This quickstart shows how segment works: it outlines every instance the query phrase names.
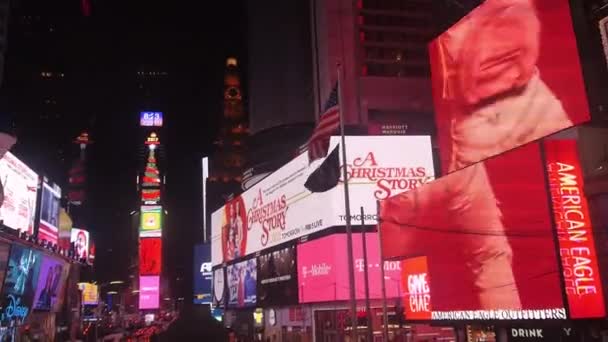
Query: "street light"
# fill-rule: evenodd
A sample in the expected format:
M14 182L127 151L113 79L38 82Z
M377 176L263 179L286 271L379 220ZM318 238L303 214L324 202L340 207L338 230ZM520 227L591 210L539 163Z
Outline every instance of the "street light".
M117 280L109 282L110 285L124 284L124 281L120 280Z

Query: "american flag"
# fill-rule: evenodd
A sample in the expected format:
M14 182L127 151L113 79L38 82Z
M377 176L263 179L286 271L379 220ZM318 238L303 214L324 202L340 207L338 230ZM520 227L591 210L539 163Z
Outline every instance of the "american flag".
M325 157L328 151L330 136L339 128L340 118L340 111L338 95L338 82L336 82L324 107L323 112L313 133L308 142L308 150L309 162Z

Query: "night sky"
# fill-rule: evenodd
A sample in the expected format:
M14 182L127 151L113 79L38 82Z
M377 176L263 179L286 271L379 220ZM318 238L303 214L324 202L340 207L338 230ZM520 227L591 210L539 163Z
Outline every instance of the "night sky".
M207 2L91 0L92 16L83 17L79 0L53 2L45 1L19 0L15 5L11 17L5 79L2 89L2 112L15 115L20 141L13 151L37 171L53 175L57 183L65 185L67 180L66 171L78 148L69 142L83 129L88 129L95 143L89 148L89 228L97 241L96 276L101 281L127 277L125 251L130 248L125 239L130 223L129 213L136 208L135 176L137 170L143 170L141 140L138 124L139 111L149 109L137 94L136 73L140 67L169 72L163 92L154 94L155 100L167 108L165 115L166 134L164 138L167 162L164 166L167 178L167 191L165 199L169 213L165 233L169 239L164 249L169 266L166 270L171 279L181 278L178 295L189 297L192 277L192 247L195 240L201 238L201 195L200 158L211 153L222 110L223 75L226 56L236 56L242 66L246 64L246 27L243 1L214 2L211 9ZM46 119L43 123L28 105L31 101L30 77L45 68L65 71L68 102L62 110L63 120ZM22 33L15 22L23 15L40 15L40 27L51 26L53 30L53 40L40 39L34 44L37 33ZM64 150L64 157L48 152L53 148ZM20 113L26 107L31 111L28 117Z

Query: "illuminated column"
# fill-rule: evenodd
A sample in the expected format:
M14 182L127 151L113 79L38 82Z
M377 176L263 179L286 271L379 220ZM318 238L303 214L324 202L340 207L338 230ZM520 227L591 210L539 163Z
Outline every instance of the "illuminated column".
M157 133L152 132L147 138L145 143L148 147L148 156L144 172L140 182L141 188L140 226L139 227L139 310L154 310L159 309L160 285L160 280L162 268L162 242L163 210L161 199L161 181L160 172L157 163L155 152L160 143Z

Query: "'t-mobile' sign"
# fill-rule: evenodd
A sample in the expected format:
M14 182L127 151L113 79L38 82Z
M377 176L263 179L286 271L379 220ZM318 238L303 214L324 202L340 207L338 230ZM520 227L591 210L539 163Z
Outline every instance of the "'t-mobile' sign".
M584 187L582 172L578 157L576 140L546 140L545 145L546 157L550 191L563 271L564 287L567 296L570 312L570 318L599 318L605 315L604 299L602 289L589 210L588 203L583 191Z

